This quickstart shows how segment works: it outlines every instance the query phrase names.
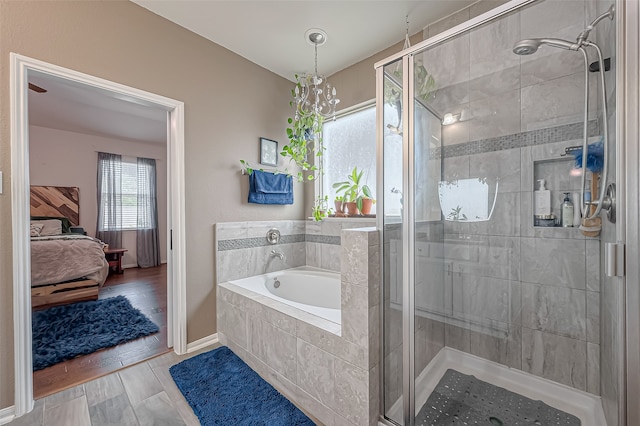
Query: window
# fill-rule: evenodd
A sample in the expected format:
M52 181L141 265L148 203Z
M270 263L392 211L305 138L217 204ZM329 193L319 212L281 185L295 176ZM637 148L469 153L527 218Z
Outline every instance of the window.
M100 162L99 171L103 173L102 186L102 218L101 231L112 230L125 230L148 229L153 228L151 218L145 214L139 214L139 210L149 210L147 209L139 209L139 205L152 203L151 185L148 181L149 171L149 165L137 163L136 159L123 159L120 163L120 167L115 167L114 181L116 185L109 185L109 179L105 178L107 163ZM109 227L109 217L116 219ZM109 195L109 186L112 186L114 193ZM111 209L111 217L106 211ZM114 200L116 205L110 205Z
M363 179L365 184L369 186L374 198L376 198L376 110L374 104L363 109L338 117L335 121L327 120L323 126L323 144L325 148L322 158L324 173L322 179L322 195L328 195L329 207L332 207L336 192L332 185L337 182L345 181L355 166L364 172ZM375 204L370 213L375 214Z

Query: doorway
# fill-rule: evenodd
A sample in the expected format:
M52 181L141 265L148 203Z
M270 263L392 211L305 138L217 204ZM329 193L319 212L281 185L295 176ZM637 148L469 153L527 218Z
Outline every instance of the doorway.
M166 111L167 161L167 272L167 345L180 355L186 352L185 262L184 219L184 104L178 101L12 53L10 88L11 92L12 212L14 271L14 332L16 389L15 400L15 415L20 416L33 408L32 348L31 327L31 294L30 283L31 263L28 231L29 227L29 125L28 86L29 78L35 75L55 77L63 79L72 86L88 88L115 99L123 100L134 104Z

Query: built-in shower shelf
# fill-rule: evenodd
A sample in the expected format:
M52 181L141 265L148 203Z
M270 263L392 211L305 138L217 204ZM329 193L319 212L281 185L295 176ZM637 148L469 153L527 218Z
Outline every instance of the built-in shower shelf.
M583 239L588 238L583 235L578 227L555 227L533 226L532 224L531 228L535 237L544 238L551 238L574 239Z

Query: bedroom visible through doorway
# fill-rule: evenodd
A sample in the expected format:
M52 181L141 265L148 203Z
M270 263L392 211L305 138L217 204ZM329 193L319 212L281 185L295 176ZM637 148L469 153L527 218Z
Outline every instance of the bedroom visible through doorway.
M29 149L31 281L31 293L34 366L34 398L40 398L169 351L167 336L167 115L164 109L130 103L85 85L79 85L62 78L32 73L29 77ZM136 310L157 329L152 335L141 336L130 329L118 329L120 324L137 315ZM115 305L105 312L84 310L103 306L106 299L123 296L129 304ZM60 221L61 227L47 229L55 221ZM100 318L99 315L121 315L114 318ZM133 309L121 313L112 311L120 308ZM48 356L52 350L57 356Z
M128 300L147 317L158 323L159 332L123 344L117 353L104 348L99 358L73 358L77 365L91 366L94 370L80 382L109 373L107 364L117 367L137 362L173 347L177 354L186 353L186 315L184 303L184 159L183 103L15 54L11 54L12 206L14 269L15 376L16 380L15 414L19 416L32 409L34 392L32 375L31 304L35 292L41 297L35 310L43 310L57 304L63 308L102 304L103 299L111 297ZM133 239L123 235L121 247L106 246L100 241L100 272L76 278L64 277L43 283L43 286L64 286L63 292L50 288L34 291L31 287L31 239L23 230L29 229L29 220L36 220L36 235L42 230L39 222L52 219L48 216L36 218L30 208L29 191L31 182L38 186L79 187L77 199L79 216L73 224L65 223L65 231L55 229L52 233L71 240L92 240L97 234L97 151L116 151L135 158L152 159L163 166L158 168L158 182L164 182L162 190L158 184L158 215L161 222L158 249L162 251L162 265L138 269L136 230L125 230L133 233ZM61 96L49 96L43 110L48 113L31 122L39 106L29 93L34 85L39 88L33 95L47 95L41 88ZM162 136L161 147L150 140L139 130L152 127ZM47 394L70 387L75 383L54 380L50 377L44 380L48 386L56 382L60 385ZM69 264L83 255L57 259L57 263ZM96 100L106 115L96 114ZM110 255L119 252L117 268ZM69 115L73 102L82 104ZM67 211L60 210L58 217L67 218ZM129 119L133 116L140 123L138 127ZM35 238L55 239L49 234ZM158 126L148 126L155 119Z

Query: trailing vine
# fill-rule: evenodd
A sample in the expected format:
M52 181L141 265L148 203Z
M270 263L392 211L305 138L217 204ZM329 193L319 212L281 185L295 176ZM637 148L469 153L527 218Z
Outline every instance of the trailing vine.
M314 180L320 176L322 172L315 163L313 164L308 160L314 156L319 157L323 154L324 148L322 145L322 127L324 118L320 114L303 110L295 104L293 99L289 105L295 108L295 115L287 120L289 126L286 130L287 136L289 143L283 147L280 155L284 157L289 157L289 161L297 165L300 170L297 176L298 182L310 181ZM296 76L297 81L296 86L300 91L302 87L297 74ZM306 178L304 176L305 172L319 172L317 173L309 173ZM292 96L295 100L295 89L292 89Z

